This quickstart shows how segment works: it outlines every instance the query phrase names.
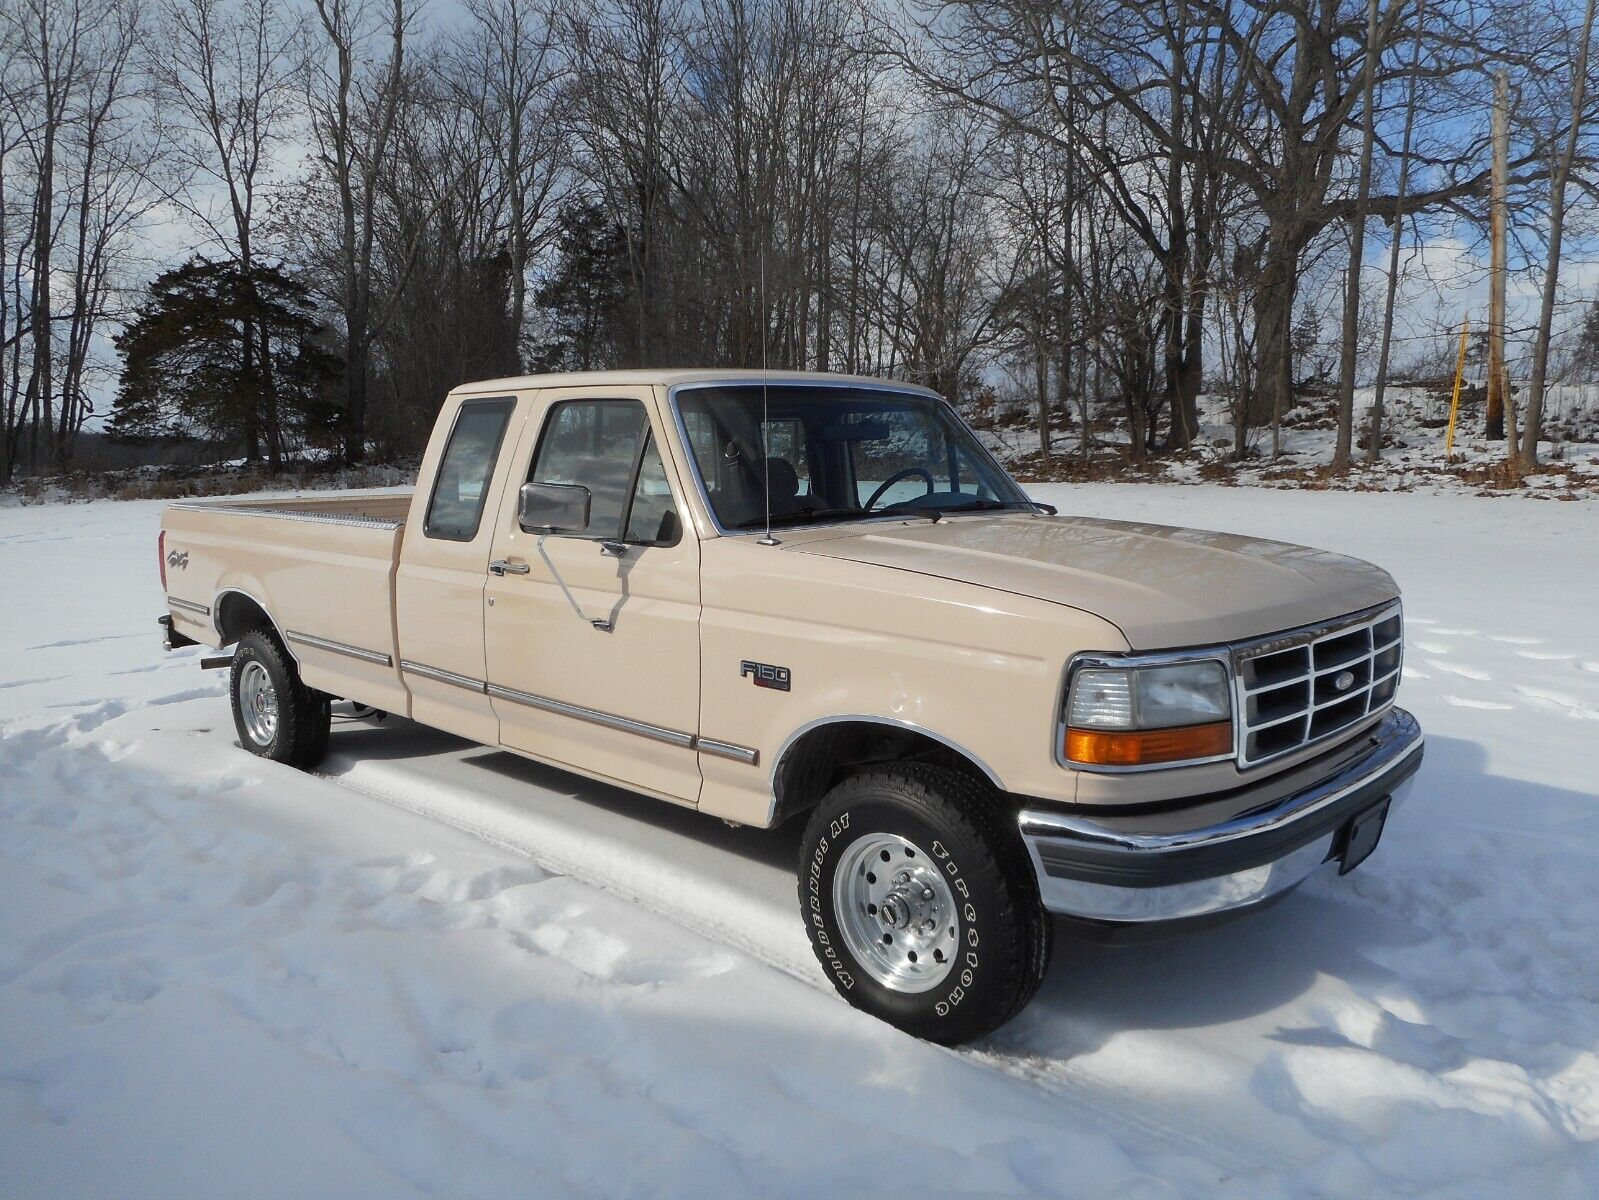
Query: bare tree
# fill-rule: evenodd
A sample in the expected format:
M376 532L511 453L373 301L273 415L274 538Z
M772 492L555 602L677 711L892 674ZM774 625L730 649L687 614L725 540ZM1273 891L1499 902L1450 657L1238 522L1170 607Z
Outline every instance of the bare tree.
M1566 189L1574 166L1581 129L1584 123L1586 78L1596 13L1596 0L1588 0L1578 31L1570 84L1570 108L1564 140L1551 165L1548 252L1542 287L1522 445L1522 459L1527 466L1536 465L1542 424L1545 382L1549 356L1550 337L1561 258L1566 212Z
M971 118L950 117L919 139L920 149L901 158L888 197L891 208L880 232L887 250L879 285L888 304L883 316L893 354L886 365L954 400L962 395L973 356L992 340L997 312L994 300L1010 287L1016 264L1001 267L1000 278L990 273L994 261L991 229L985 209L970 202L986 143L980 125Z
M1365 230L1370 194L1376 119L1374 100L1374 83L1378 63L1383 51L1380 33L1378 0L1368 0L1364 68L1362 72L1362 125L1358 179L1350 228L1349 266L1347 273L1340 354L1340 380L1336 440L1333 463L1336 470L1349 466L1353 439L1357 336L1364 260Z
M1404 226L1405 203L1408 191L1411 156L1416 115L1419 73L1413 71L1408 78L1404 122L1395 188L1395 207L1392 217L1392 230L1379 353L1368 432L1367 461L1374 464L1381 459L1385 395L1388 378ZM1415 30L1415 56L1419 61L1426 0L1418 0Z
M662 267L667 254L667 230L672 191L669 141L673 132L686 17L682 0L608 0L590 7L574 5L563 13L562 29L574 59L572 111L584 168L625 232L635 319L633 363L658 362L664 351Z
M139 119L142 101L134 71L142 36L139 10L123 0L22 0L0 14L7 49L4 132L0 134L0 152L20 169L7 169L7 190L17 185L21 204L7 203L6 226L21 214L27 230L9 252L8 309L4 450L0 457L0 478L9 478L25 440L29 465L59 466L69 461L77 434L93 411L90 388L97 334L114 315L115 286L131 230L155 198L149 186L152 165L160 156L147 123Z
M514 358L500 368L514 374L524 366L520 343L527 317L528 270L554 231L551 216L566 180L566 120L559 88L564 74L553 17L545 0L467 0L468 25L449 68L456 101L465 107L481 131L478 142L492 157L506 204L505 220L510 271L512 327L518 332Z
M38 88L38 77L24 69L20 47L25 37L17 13L0 8L0 399L0 484L10 483L30 411L24 399L23 365L28 356L31 313L31 292L26 279L27 264L32 261L32 238L38 226L30 192L16 182L24 176Z
M182 116L185 128L175 147L204 185L182 188L177 197L194 220L239 268L246 287L253 287L264 185L274 172L274 156L290 137L301 112L298 84L304 67L305 26L268 0L164 0L159 31L166 51L152 57L163 101ZM247 318L243 338L250 359L243 376L259 399L260 426L252 426L245 454L254 459L262 434L271 470L280 469L284 449L271 347L265 330L254 327Z
M373 341L384 319L383 299L374 295L373 253L376 234L376 211L407 89L406 50L414 14L406 8L406 0L387 0L380 19L374 18L364 0L313 0L324 38L323 53L311 71L308 101L318 163L337 201L337 225L333 241L337 267L336 303L343 319L345 340L343 455L346 462L361 462L365 456L368 392ZM412 244L412 254L424 231L417 229Z
M29 313L32 354L23 407L32 426L31 451L36 456L43 445L47 460L53 464L57 453L54 441L55 363L52 322L53 317L52 268L57 235L56 204L59 142L72 105L72 94L84 48L81 22L84 15L79 9L63 14L46 0L26 0L15 18L19 32L15 50L31 70L37 86L36 105L27 142L32 152L33 181Z

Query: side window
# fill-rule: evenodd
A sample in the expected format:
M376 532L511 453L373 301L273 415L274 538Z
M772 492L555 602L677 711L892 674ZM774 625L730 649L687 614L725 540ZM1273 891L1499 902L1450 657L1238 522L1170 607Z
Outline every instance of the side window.
M679 526L660 454L652 437L647 437L629 507L624 540L630 542L664 545L674 544L678 540Z
M577 484L588 488L591 498L589 536L654 542L672 505L659 455L654 448L643 404L629 399L560 402L551 408L529 477L534 482Z
M462 403L442 456L424 524L426 537L471 542L479 528L499 450L516 402L511 399Z

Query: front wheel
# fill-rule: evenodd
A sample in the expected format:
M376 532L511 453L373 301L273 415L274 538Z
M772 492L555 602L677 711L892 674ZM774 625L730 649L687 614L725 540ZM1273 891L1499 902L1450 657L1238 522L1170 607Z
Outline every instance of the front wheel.
M1013 823L1006 821L994 790L965 775L929 764L901 763L866 769L840 782L813 812L802 841L799 898L814 953L836 988L849 1003L914 1035L950 1045L983 1036L1013 1018L1035 994L1048 964L1051 928L1040 902L1032 866Z

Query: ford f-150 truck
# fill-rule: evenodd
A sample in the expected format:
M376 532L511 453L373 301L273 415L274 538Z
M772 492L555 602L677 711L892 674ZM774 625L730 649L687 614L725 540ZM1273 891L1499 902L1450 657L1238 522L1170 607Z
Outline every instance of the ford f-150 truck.
M159 535L167 643L227 648L235 724L244 749L307 769L326 752L334 699L392 713L732 822L768 827L803 819L797 906L823 970L849 1002L919 1036L953 1044L992 1031L1027 1004L1047 969L1053 913L1113 925L1183 921L1260 907L1321 868L1347 873L1370 853L1423 755L1418 723L1394 703L1402 662L1402 612L1394 580L1376 566L1324 551L1228 534L1055 513L1028 498L938 394L878 379L791 373L640 371L501 379L458 387L444 401L413 493L172 504Z

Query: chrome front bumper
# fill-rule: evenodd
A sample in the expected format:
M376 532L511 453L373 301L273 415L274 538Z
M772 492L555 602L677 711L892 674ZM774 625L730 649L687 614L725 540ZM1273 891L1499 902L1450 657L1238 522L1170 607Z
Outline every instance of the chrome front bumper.
M1026 809L1019 814L1020 830L1034 865L1044 906L1052 912L1103 922L1144 923L1204 916L1255 906L1293 887L1340 854L1342 836L1352 820L1389 798L1391 810L1401 802L1424 754L1420 726L1409 712L1396 707L1364 738L1371 747L1323 779L1288 796L1214 824L1181 831L1144 832L1056 812Z

